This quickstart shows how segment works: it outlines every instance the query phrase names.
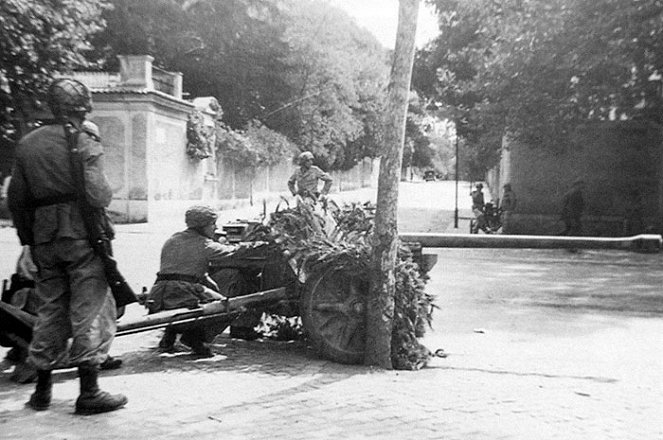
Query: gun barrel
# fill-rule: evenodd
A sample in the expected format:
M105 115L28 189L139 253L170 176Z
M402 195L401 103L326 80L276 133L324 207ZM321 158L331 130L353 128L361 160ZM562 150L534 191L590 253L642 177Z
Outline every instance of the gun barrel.
M265 303L282 300L287 298L286 289L282 287L274 289L258 292L240 297L228 298L227 300L210 302L194 309L182 308L164 311L136 318L122 322L118 325L116 336L120 336L130 334L162 328L175 324L185 323L204 320L226 316L240 311L243 307L255 304Z
M402 240L408 242L418 242L424 247L477 248L522 248L545 249L573 248L580 249L627 249L648 252L660 252L663 240L660 234L642 234L630 237L597 237L575 236L552 236L510 235L499 234L491 235L467 234L421 233L404 233L398 235Z

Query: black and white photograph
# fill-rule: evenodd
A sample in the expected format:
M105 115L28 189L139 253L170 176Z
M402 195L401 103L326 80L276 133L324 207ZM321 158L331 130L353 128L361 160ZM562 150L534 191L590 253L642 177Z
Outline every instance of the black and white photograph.
M0 440L266 439L303 440L663 440L663 0L0 0Z

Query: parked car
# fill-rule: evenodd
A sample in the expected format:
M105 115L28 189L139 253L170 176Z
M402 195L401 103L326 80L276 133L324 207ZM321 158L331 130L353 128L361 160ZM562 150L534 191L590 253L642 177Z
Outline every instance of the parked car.
M436 175L435 171L431 170L429 170L424 172L424 176L423 177L425 181L435 181L436 179Z

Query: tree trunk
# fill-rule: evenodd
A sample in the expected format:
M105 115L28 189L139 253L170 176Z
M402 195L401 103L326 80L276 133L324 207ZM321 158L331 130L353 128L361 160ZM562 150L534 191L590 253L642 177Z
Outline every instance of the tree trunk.
M419 0L400 0L398 30L389 86L389 96L385 117L384 149L381 156L374 234L372 238L373 250L371 265L371 281L367 302L366 325L367 330L365 364L391 369L391 339L394 304L395 281L394 268L396 259L398 232L397 222L398 188L400 180L408 101L415 47L415 37Z

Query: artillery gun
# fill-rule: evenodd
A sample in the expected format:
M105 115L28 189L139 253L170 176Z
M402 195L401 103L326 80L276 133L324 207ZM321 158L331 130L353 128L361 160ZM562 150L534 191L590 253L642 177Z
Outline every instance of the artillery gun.
M236 316L248 309L290 317L301 316L305 335L322 357L339 363L354 364L363 362L365 348L365 306L364 299L369 286L366 276L350 268L324 267L310 272L300 265L296 258L277 244L256 239L256 232L265 227L262 220L237 220L223 226L223 232L230 243L240 244L232 254L210 266L209 273L221 288L227 300L208 303L193 309L186 308L164 311L134 318L124 317L118 323L117 336L153 330L183 323L226 320L229 325ZM27 348L36 317L25 312L5 302L0 302L0 320L17 331L4 333L14 344ZM412 253L413 261L419 264L420 269L424 274L434 266L437 256L423 254L421 246L412 242L408 247ZM147 297L145 293L138 297Z

